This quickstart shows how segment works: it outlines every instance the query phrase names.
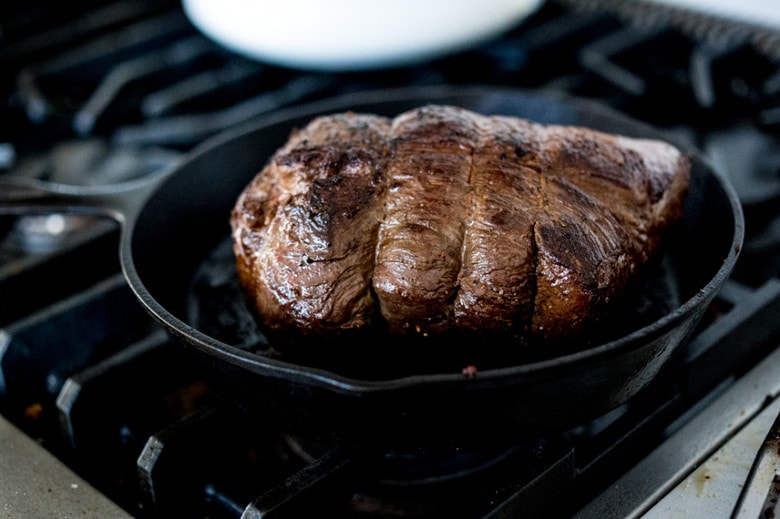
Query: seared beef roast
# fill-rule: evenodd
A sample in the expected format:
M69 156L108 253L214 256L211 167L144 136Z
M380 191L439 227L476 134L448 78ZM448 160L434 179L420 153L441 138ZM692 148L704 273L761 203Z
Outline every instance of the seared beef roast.
M368 114L345 113L320 117L294 133L240 196L231 216L238 277L265 328L314 335L375 328L393 333L431 335L449 331L496 332L551 341L575 336L623 295L638 270L658 250L664 230L681 216L690 173L688 158L668 143L611 135L584 128L545 125L507 116L484 116L456 107L431 105L408 111L392 119Z

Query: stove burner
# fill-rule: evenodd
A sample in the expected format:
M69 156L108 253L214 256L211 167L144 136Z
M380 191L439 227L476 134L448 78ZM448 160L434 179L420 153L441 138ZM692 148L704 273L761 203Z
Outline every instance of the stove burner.
M350 480L351 489L347 515L389 517L393 516L422 518L446 516L482 517L487 513L499 514L495 517L513 517L539 514L548 511L554 515L563 509L551 497L559 488L572 485L575 474L573 454L568 443L552 438L530 440L508 448L472 451L446 448L436 449L377 452L368 447L336 451L297 437L284 436L286 444L313 468L332 457L344 457L352 462L341 461L341 465L348 464L359 471Z
M491 450L468 450L457 448L394 450L372 453L370 449L364 455L371 459L370 471L378 486L399 487L416 487L440 484L462 479L477 477L483 472L491 470L513 458L523 455L529 459L540 459L544 450L544 441L540 439L535 445L531 443ZM284 440L291 450L308 463L313 463L327 451L328 447L295 435L283 435Z

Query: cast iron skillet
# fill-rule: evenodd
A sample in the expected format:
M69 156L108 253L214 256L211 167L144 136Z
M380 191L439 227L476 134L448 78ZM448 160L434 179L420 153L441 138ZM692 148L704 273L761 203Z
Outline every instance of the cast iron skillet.
M351 358L339 358L339 346L323 344L322 357L330 359L325 366L228 343L190 323L192 284L201 267L229 237L228 215L239 193L294 127L304 126L314 115L349 110L390 115L427 103L455 104L478 112L516 115L542 122L584 126L631 136L665 138L651 128L590 102L545 93L493 88L434 87L393 90L353 94L284 111L212 139L197 148L178 167L155 178L98 191L4 180L1 212L76 211L106 215L122 223L120 254L124 273L137 298L216 383L261 417L269 413L293 432L342 442L364 437L388 446L464 445L470 442L498 441L531 431L562 430L600 416L627 401L651 382L698 323L710 302L735 265L743 237L743 214L732 187L691 151L693 164L691 184L684 217L671 236L660 268L667 307L658 318L603 342L548 358L494 364L469 378L453 367L415 371L415 356L404 357L406 370L379 376L374 372L363 376Z

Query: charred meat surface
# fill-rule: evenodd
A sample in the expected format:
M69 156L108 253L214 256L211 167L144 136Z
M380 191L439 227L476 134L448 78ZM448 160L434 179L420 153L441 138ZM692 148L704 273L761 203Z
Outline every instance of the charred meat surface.
M579 334L621 297L638 271L658 251L664 231L681 216L690 173L688 157L666 142L612 135L585 128L545 125L509 116L485 116L452 106L428 105L389 118L368 114L344 113L319 117L295 132L241 194L230 217L239 279L263 326L271 330L290 330L306 335L375 328L398 334L435 335L444 332L499 332L556 341Z

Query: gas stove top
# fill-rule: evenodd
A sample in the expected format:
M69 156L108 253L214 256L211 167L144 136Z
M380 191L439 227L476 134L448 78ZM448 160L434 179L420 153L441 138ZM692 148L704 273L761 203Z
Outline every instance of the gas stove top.
M696 147L731 180L743 205L747 236L735 270L681 355L649 389L608 415L565 432L501 449L368 452L314 442L287 434L262 417L248 415L203 380L166 335L137 304L119 269L116 226L95 217L57 214L0 218L0 464L20 469L0 473L0 505L11 516L190 517L270 517L328 513L335 517L387 517L664 516L679 509L706 510L706 516L730 516L780 396L780 212L780 35L771 28L647 3L639 10L622 1L550 1L505 36L475 48L417 65L368 73L305 72L265 65L236 56L203 37L188 21L177 2L123 1L83 3L77 11L54 2L10 8L1 25L0 60L6 71L0 82L0 173L82 186L102 186L162 171L178 163L202 140L280 109L331 96L397 86L492 85L563 93L599 102L652 125ZM720 463L731 451L751 453L735 470ZM716 487L721 481L738 481L737 487Z

